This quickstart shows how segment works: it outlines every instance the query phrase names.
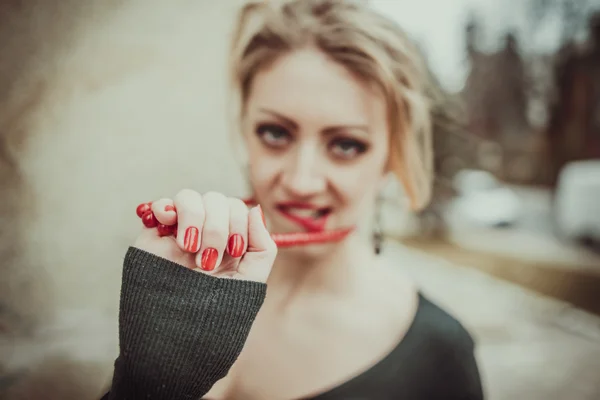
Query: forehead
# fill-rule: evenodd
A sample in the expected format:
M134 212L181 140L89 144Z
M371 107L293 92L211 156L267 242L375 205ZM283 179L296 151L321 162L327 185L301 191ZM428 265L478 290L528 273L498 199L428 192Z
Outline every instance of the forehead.
M378 93L351 73L347 69L318 50L307 49L293 52L278 59L273 65L257 74L254 80L249 100L249 109L262 108L269 108L296 119L317 121L325 123L369 123L383 118L384 101Z

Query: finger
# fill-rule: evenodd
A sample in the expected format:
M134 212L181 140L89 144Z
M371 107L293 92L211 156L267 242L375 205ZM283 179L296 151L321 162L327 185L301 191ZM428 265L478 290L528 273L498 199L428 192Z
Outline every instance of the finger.
M261 208L258 206L251 209L249 213L248 224L248 249L239 264L238 269L238 273L253 280L261 282L266 282L277 254L277 247L266 227Z
M265 252L271 252L277 249L276 245L266 227L266 222L260 205L259 205L250 210L248 218L248 252L256 253Z
M212 271L220 264L226 247L229 234L229 204L227 199L224 195L214 192L210 192L202 196L205 214L203 228L201 232L201 246L196 259L196 265L206 271Z
M229 236L227 244L227 253L234 258L241 258L246 251L248 240L248 208L242 200L233 198L229 198Z
M174 225L177 221L177 214L175 211L174 203L172 199L163 198L159 200L152 203L151 209L159 223L165 225Z
M204 208L202 195L192 190L184 189L177 194L174 199L174 205L177 211L177 237L176 241L180 248L185 251L191 253L195 253L199 251L201 244L201 234L203 227L206 213Z

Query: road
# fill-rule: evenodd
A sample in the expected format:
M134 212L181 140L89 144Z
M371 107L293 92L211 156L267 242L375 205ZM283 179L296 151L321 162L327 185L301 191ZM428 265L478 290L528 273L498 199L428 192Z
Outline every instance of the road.
M600 396L600 381L597 376L600 369L600 317L582 311L565 303L540 295L477 270L452 263L442 258L394 244L385 247L385 253L401 265L402 270L417 281L426 295L456 315L475 336L477 343L477 354L487 393L487 399L494 400L526 399L531 400L597 400Z

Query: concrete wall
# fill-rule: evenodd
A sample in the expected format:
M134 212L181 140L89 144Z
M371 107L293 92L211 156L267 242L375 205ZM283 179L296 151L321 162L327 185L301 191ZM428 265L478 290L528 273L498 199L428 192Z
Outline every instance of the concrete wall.
M229 148L226 109L226 59L230 31L240 0L153 1L147 0L78 1L35 0L4 2L0 6L0 188L0 220L3 224L0 235L0 361L0 398L95 399L109 376L117 349L116 322L122 256L140 227L133 210L137 204L190 187L201 191L216 190L240 197L244 192L243 178ZM10 393L6 393L9 378L14 378ZM35 383L37 391L29 389Z

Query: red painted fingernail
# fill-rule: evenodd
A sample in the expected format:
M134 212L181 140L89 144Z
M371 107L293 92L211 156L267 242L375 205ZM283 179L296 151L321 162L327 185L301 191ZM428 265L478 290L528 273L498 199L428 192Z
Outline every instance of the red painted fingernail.
M148 228L153 228L157 226L158 222L154 215L151 211L147 211L147 212L143 214L142 219L143 224Z
M242 255L244 251L244 241L243 237L239 234L235 234L229 237L227 249L230 255L235 258L242 256Z
M215 268L218 256L218 252L216 249L212 248L208 248L203 251L201 262L202 269L207 271L211 271Z
M260 213L263 223L265 226L266 228L266 220L264 214L262 210L262 208L259 204L257 207Z
M151 207L149 203L143 203L139 205L138 205L136 209L136 213L141 219L146 212L151 211Z
M159 236L168 236L172 234L173 232L173 226L166 225L162 224L158 224L157 227L158 232Z
M177 238L178 228L178 224L174 224L172 228L173 228L173 235L176 239Z
M186 251L190 252L194 252L198 251L198 241L199 233L198 228L194 227L188 227L185 232L184 241L184 247Z
M165 212L174 211L175 211L175 207L172 205L166 205L164 209Z

